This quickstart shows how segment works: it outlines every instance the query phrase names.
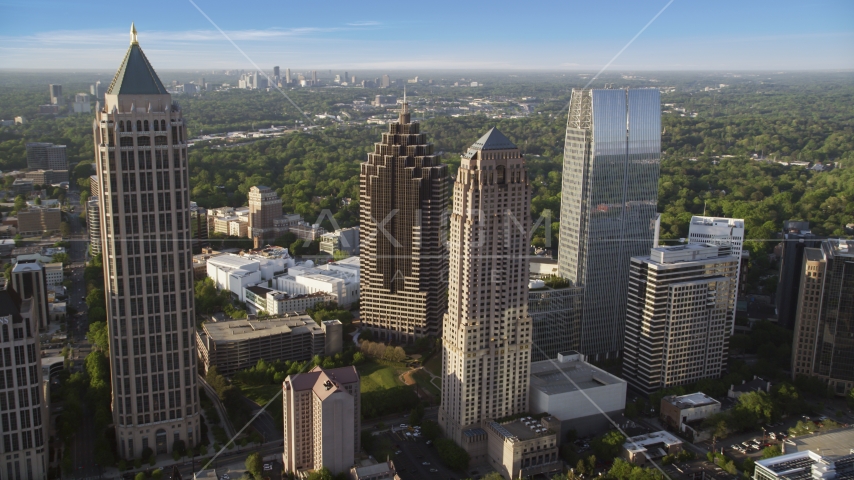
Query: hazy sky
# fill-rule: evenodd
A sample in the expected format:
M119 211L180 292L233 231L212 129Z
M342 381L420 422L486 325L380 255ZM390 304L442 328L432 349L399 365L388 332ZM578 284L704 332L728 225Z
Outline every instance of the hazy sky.
M246 1L192 0L258 65L266 69L279 64L282 68L399 69L463 68L599 70L621 50L670 0L502 1L482 2L448 1L404 2L265 0ZM609 69L728 70L787 70L854 69L854 1L850 0L675 0L614 62ZM136 23L142 48L157 69L252 68L250 62L187 0L87 0L0 0L0 68L115 69L128 46L128 31L132 21Z

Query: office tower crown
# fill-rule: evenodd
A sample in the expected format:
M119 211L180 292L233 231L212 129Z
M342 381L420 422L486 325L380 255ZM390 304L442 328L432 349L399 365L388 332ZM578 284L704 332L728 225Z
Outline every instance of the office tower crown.
M164 94L168 93L139 45L135 28L132 25L131 38L131 43L121 64L106 93L114 95L121 94L141 95Z

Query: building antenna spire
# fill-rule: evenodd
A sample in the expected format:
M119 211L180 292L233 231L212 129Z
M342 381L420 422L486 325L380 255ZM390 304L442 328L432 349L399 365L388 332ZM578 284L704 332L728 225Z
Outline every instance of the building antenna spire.
M132 24L130 34L130 43L131 45L138 44L137 36L137 32L135 28L135 25L132 21Z

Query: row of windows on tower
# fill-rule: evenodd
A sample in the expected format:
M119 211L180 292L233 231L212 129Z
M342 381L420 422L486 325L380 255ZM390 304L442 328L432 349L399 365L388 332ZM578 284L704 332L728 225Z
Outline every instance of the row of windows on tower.
M22 449L37 448L42 446L44 442L42 428L37 428L34 430L28 430L20 433L20 438L21 442L19 443L19 433L13 433L4 435L4 451L8 453ZM8 465L9 473L10 475L6 478L23 478L19 475L12 477L11 474L11 461ZM4 427L4 433L6 431Z
M4 370L0 370L0 389L5 389L20 388L29 384L31 385L38 385L38 365L32 365L28 367L19 367L12 369ZM12 383L16 376L17 383ZM28 376L29 372L29 383L27 382Z
M7 393L0 393L0 411L16 410L18 408L26 408L31 405L35 407L40 406L40 387L38 385L30 387L29 391L27 388L20 388L15 391L10 391Z
M161 172L157 171L155 176L154 172L140 172L138 175L139 182L137 182L137 173L122 173L122 182L123 192L129 192L159 190L170 190L170 183L169 172ZM181 181L185 178L180 170L174 170L174 184L176 189L182 188L182 182L186 187L186 182ZM115 174L110 174L110 193L118 193L118 186Z
M26 337L31 339L32 335L31 328L29 322L19 322L12 328L14 340L20 340L24 339L24 331L26 328ZM7 324L3 324L0 330L0 334L2 334L2 339L4 343L10 342L9 325Z
M156 135L154 145L157 146L165 146L169 145L168 138L164 135ZM146 136L137 137L136 142L137 146L151 146L151 141L150 137ZM120 147L134 147L134 139L130 137L122 137L120 140Z
M164 273L175 273L175 265L172 254L168 254L160 257L159 266L157 256L146 256L142 259L139 257L127 257L127 274L131 276L136 275L144 275L157 274L160 270ZM117 260L115 270L116 276L121 276L123 269L123 263ZM179 257L179 271L183 271L185 263L183 255ZM180 281L181 281L181 291L187 290L186 283L182 274ZM126 292L117 285L116 292L119 296L123 296ZM175 291L174 284L165 284L171 289L163 291ZM137 290L133 295L141 295L141 290ZM189 286L193 287L191 281ZM114 259L111 255L110 260ZM149 292L150 294L155 292Z
M166 131L166 120L153 120L150 125L148 120L136 120L136 131L149 131L151 126L154 131ZM119 120L117 123L120 132L133 132L133 123L129 120L123 121Z
M163 309L163 313L178 312L178 307L175 294L171 294L162 296L164 302ZM158 314L161 312L160 297L155 296L147 298L147 314ZM143 304L141 298L135 299L129 299L132 315L145 315L146 313L142 308ZM112 301L113 312L118 312L121 317L126 316L125 301L116 302L114 298ZM182 310L190 309L191 305L188 301L187 291L183 291L179 295L182 301ZM117 271L118 275L122 274ZM191 294L189 298L193 298Z
M14 363L12 363L12 352L13 350L10 346L0 350L0 367L5 367L22 366L29 363L35 363L38 359L36 352L35 344L30 344L25 346L23 345L14 346ZM8 331L5 324L4 327L5 333L3 334L8 335Z

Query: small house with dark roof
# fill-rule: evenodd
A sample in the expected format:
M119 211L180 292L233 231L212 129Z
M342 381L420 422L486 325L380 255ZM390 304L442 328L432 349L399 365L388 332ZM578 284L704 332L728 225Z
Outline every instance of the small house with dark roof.
M772 385L770 381L767 381L755 375L751 381L744 381L739 385L731 385L727 395L728 398L735 399L746 393L757 391L763 391L769 394Z

